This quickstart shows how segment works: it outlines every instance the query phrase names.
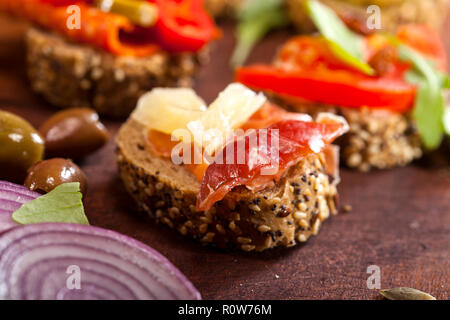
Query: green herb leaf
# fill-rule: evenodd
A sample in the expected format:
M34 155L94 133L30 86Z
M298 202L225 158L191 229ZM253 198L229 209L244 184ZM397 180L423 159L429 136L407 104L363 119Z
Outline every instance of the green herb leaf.
M448 108L445 108L443 120L444 125L444 129L446 133L446 134L450 136L450 107L446 107Z
M426 81L420 84L416 95L415 104L413 111L413 116L416 122L419 131L421 135L424 146L428 149L431 150L438 148L441 142L444 131L443 123L444 109L444 100L441 92L437 89L430 86Z
M242 65L245 61L253 48L268 32L275 28L278 28L287 25L288 21L282 8L282 0L267 0L263 1L257 0L252 0L247 2L241 11L238 17L239 21L237 32L237 44L231 59L231 66L237 66Z
M446 89L450 89L450 76L446 75L444 75L443 88Z
M362 37L352 31L343 23L335 12L330 8L315 0L307 0L305 4L306 11L322 35L329 43L331 49L338 58L345 62L350 66L366 74L372 75L376 73L369 64L363 60L364 56L363 49L364 42Z
M434 64L427 59L415 50L401 43L398 47L399 51L399 58L404 61L408 61L413 64L414 69L412 72L408 72L405 78L409 82L418 86L413 112L413 116L421 135L423 144L427 149L432 150L438 148L441 142L444 131L444 116L445 106L443 94L443 86L445 82L443 75L435 69Z
M80 191L80 185L77 181L73 183L66 183L57 187L50 192L25 204L13 213L12 219L18 223L23 224L28 224L50 222L72 223L88 225L89 223L84 211L82 200L82 195Z

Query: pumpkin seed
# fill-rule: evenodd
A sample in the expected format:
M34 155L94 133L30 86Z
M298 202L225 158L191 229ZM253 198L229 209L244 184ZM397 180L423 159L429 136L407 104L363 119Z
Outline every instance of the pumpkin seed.
M436 298L427 293L421 291L413 288L403 287L397 287L399 288L394 288L390 289L380 290L380 294L384 296L386 299L393 300L436 300Z

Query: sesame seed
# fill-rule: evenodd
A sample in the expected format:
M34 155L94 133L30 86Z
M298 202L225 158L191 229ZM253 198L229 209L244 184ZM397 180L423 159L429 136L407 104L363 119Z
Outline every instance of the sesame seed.
M301 219L298 221L298 225L304 228L308 228L309 226L309 222L305 219Z
M170 221L167 217L163 217L162 220L162 222L166 224L172 228L173 228L173 225L172 221Z
M300 242L306 242L307 240L307 238L305 234L300 233L299 235L298 233L297 240Z
M259 206L255 204L253 204L249 206L249 210L250 208L251 210L256 212L260 212L261 210Z
M269 226L265 225L261 225L256 229L260 232L266 232L271 230L271 228Z
M306 204L302 202L298 202L297 204L297 208L301 211L306 211L307 207L307 205Z
M252 239L251 238L243 237L237 237L237 242L241 244L248 244L252 242Z
M202 223L199 227L199 232L203 234L204 233L207 231L208 227L208 226L205 222L203 225Z
M312 227L312 232L315 236L316 235L318 234L321 222L320 219L317 219L314 223Z
M245 244L241 246L241 249L245 251L252 251L257 247L254 245Z
M294 215L294 218L298 220L307 218L307 213L305 212L299 211L295 211L293 217Z
M169 215L172 219L176 218L174 217L180 214L180 213L179 209L177 207L173 207L169 209Z
M211 219L205 216L203 216L199 218L200 221L204 223L211 223Z
M202 242L206 242L208 243L212 242L213 239L215 235L215 233L211 232L207 233L201 240Z
M179 229L179 231L182 235L186 236L184 235L187 235L187 228L185 226L181 226Z
M218 232L224 235L225 233L226 235L226 232L223 226L219 224L216 224L216 228Z

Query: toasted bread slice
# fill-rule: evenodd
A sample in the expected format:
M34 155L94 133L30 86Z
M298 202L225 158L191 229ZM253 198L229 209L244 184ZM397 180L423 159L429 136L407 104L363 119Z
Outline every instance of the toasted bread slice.
M33 90L42 95L51 103L60 108L81 107L89 107L97 110L100 114L115 117L126 118L134 108L138 99L141 95L154 87L163 86L192 86L192 78L198 66L206 57L206 51L197 55L188 53L184 54L172 55L165 52L160 52L146 58L126 57L118 57L90 46L71 42L58 35L32 27L27 33L26 37L28 74Z
M159 157L150 150L147 141L148 129L131 118L121 128L117 138L117 159L121 175L126 188L142 210L152 217L185 235L205 243L224 248L239 248L246 251L259 251L278 246L288 247L307 240L312 235L316 235L322 222L329 217L330 213L337 214L336 205L337 194L336 187L338 180L327 174L325 154L313 154L294 165L284 177L273 186L258 192L253 192L244 187L236 187L221 201L205 212L195 211L196 198L200 188L200 182L183 166L174 165L169 159Z
M314 117L321 112L330 112L344 117L349 124L350 128L346 134L335 141L341 147L341 157L343 161L348 167L357 169L361 171L368 171L372 169L385 169L407 165L422 156L421 139L418 131L412 120L407 115L394 112L384 109L375 109L363 108L357 109L336 107L317 104L312 104L298 103L277 97L272 97L278 104L292 111L296 111L302 113L308 113Z

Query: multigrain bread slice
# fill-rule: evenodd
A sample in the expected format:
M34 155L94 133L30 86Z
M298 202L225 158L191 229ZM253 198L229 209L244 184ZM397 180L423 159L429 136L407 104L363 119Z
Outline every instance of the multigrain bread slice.
M337 194L336 185L338 181L326 173L324 154L312 155L302 160L296 165L274 186L255 193L243 187L235 188L221 201L205 212L199 212L195 210L196 198L201 184L185 167L176 165L169 160L157 156L150 149L147 143L147 129L131 118L120 129L117 139L117 160L122 179L128 191L136 201L140 208L152 218L177 230L183 235L191 237L204 243L223 248L239 248L245 251L260 251L278 246L289 247L301 242L305 242L310 236L317 234L322 222L332 214L337 214L336 206Z
M27 69L32 88L52 104L60 108L83 107L89 107L97 110L100 114L113 117L126 118L134 108L138 99L141 95L154 87L165 86L191 86L193 76L200 63L206 60L207 53L170 55L165 52L160 52L146 58L126 57L118 57L104 51L89 46L71 42L58 35L35 28L30 28L26 35L27 59Z
M413 23L419 23L426 24L438 30L442 28L450 6L450 0L319 0L324 4L329 6L335 10L339 15L359 17L362 22L368 17L367 8L371 5L378 5L381 9L381 26L384 31L396 32L398 25ZM303 2L306 0L285 0L286 10L290 18L299 29L304 32L309 32L314 30L314 26L311 21L306 15L303 8Z
M321 112L330 112L344 117L349 124L349 131L343 136L337 139L336 142L340 147L342 160L348 167L357 169L361 171L368 171L373 168L380 169L385 169L407 165L414 160L422 157L421 138L413 120L407 115L394 112L384 109L371 109L364 107L358 109L328 106L317 104L296 103L288 100L273 96L272 99L282 106L289 110L304 113L308 113L314 117Z

